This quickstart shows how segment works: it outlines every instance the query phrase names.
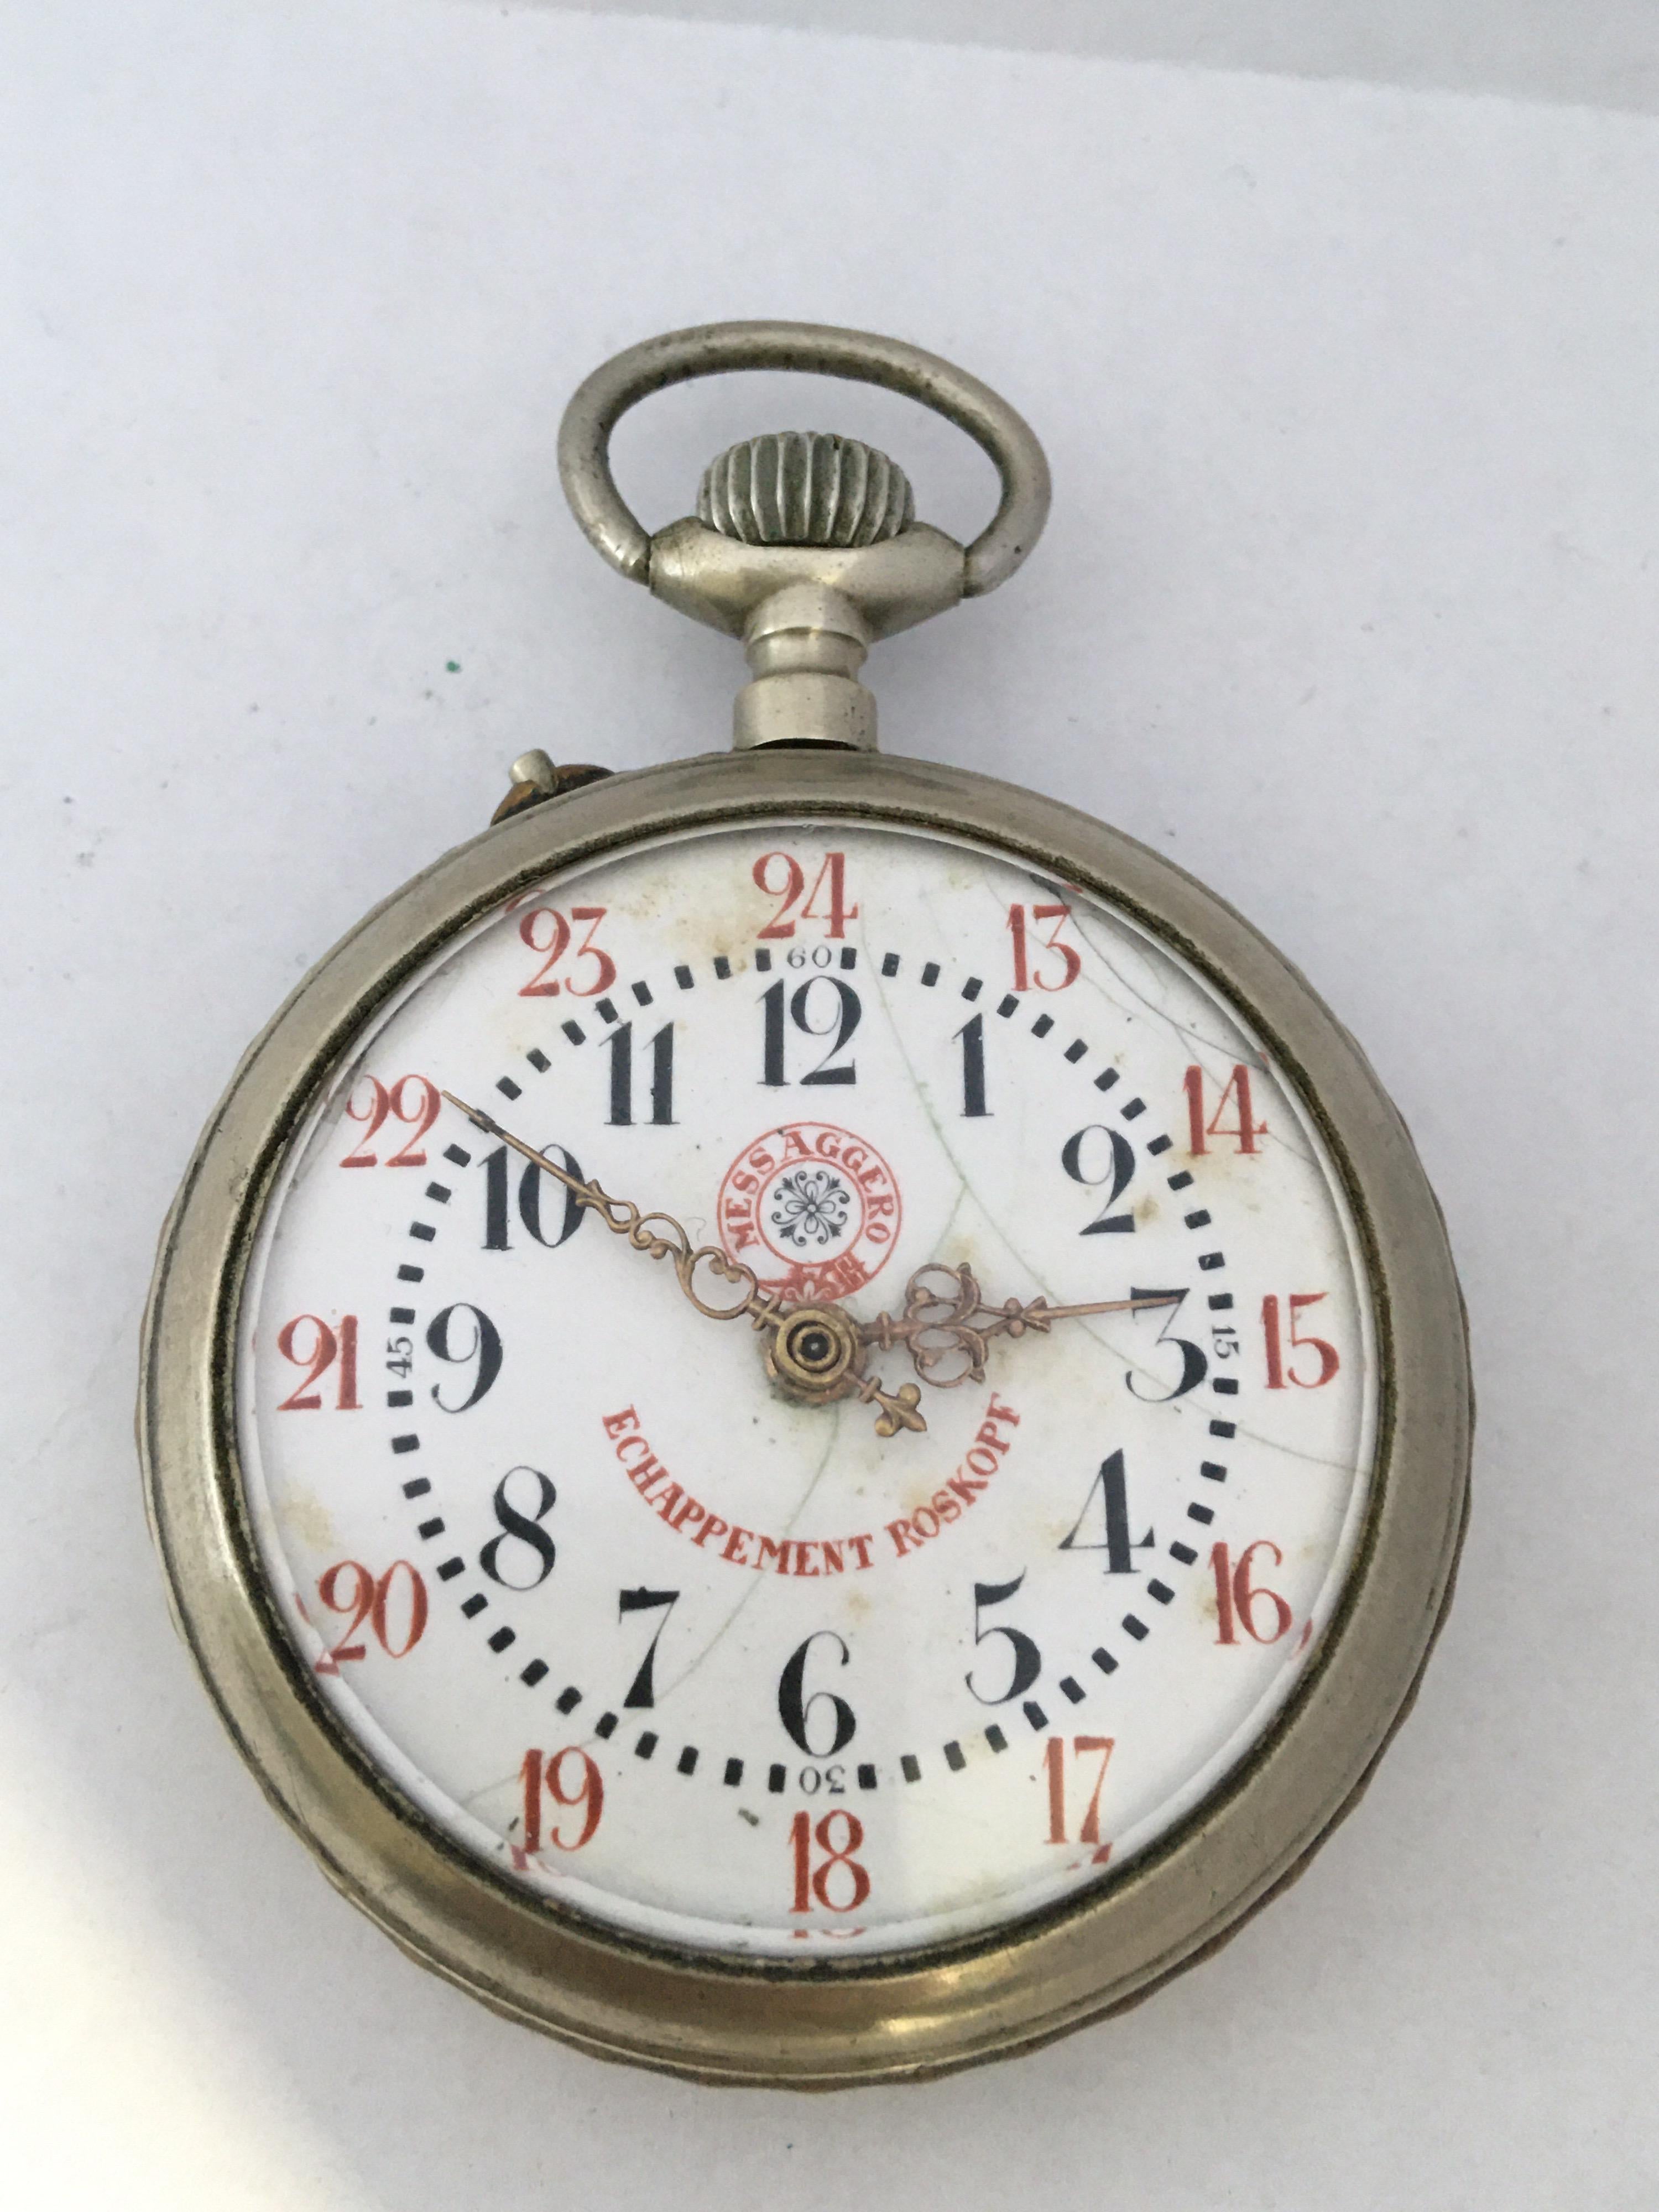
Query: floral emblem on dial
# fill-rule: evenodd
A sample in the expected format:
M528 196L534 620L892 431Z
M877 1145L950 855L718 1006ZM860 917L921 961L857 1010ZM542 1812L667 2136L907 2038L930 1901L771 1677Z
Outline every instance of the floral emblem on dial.
M815 1241L822 1248L841 1236L847 1225L849 1196L845 1184L830 1170L802 1169L781 1178L774 1188L778 1201L770 1220L786 1243L804 1249Z
M752 1269L763 1287L781 1291L793 1301L843 1298L869 1281L884 1264L898 1232L902 1212L898 1186L888 1162L867 1140L838 1125L801 1121L771 1128L744 1149L723 1179L717 1206L719 1237L727 1254Z

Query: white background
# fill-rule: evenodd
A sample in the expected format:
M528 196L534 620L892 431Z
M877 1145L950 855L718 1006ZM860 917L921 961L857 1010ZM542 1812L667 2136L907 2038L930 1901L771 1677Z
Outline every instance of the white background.
M0 331L3 769L5 1486L0 1532L0 2154L18 2204L403 2212L526 2206L865 2208L1641 2208L1655 2202L1655 1497L1654 907L1659 121L1519 98L1339 81L1322 53L1296 79L1092 56L431 0L110 0L9 13L0 94L8 273ZM934 2086L816 2100L689 2087L592 2063L504 2024L414 1968L330 1890L239 1766L170 1632L143 1529L130 1427L138 1317L156 1231L195 1135L248 1035L360 911L485 818L520 749L633 766L721 743L740 657L612 577L564 515L552 462L557 413L579 376L617 347L681 323L770 313L890 329L963 361L1030 414L1055 465L1055 516L1038 556L1003 592L877 650L885 744L1022 780L1106 816L1215 884L1284 946L1361 1037L1413 1127L1447 1211L1471 1306L1483 1414L1462 1588L1419 1704L1361 1808L1293 1890L1218 1956L1133 2013L1030 2058ZM703 461L734 435L796 422L877 436L913 470L924 514L966 535L989 508L989 471L953 434L880 395L740 384L672 393L623 428L623 483L653 525L685 508ZM1524 69L1450 67L1449 82L1538 91L1549 57Z

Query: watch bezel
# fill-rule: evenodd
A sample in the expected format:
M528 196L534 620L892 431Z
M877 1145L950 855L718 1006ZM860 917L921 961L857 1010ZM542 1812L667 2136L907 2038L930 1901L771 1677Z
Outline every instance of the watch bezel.
M164 1231L145 1322L138 1426L148 1504L179 1627L242 1757L338 1887L417 1959L503 2013L592 2051L708 2081L824 2087L935 2074L1034 2045L1138 1999L1218 1943L1297 1870L1357 1796L1410 1700L1449 1595L1466 1506L1473 1405L1462 1304L1439 1210L1404 1126L1358 1047L1298 973L1226 902L1149 848L1060 803L953 766L801 750L712 755L607 779L516 815L438 860L365 918L306 978L247 1053L204 1133ZM290 1142L363 1023L457 932L531 884L647 838L784 815L862 819L969 837L1118 904L1167 942L1239 1007L1321 1130L1351 1206L1373 1291L1380 1375L1377 1459L1364 1528L1341 1601L1310 1670L1251 1753L1173 1832L1102 1889L965 1942L823 1966L678 1952L580 1919L464 1854L372 1767L304 1674L266 1589L242 1488L234 1398L235 1328L243 1281L264 1206Z

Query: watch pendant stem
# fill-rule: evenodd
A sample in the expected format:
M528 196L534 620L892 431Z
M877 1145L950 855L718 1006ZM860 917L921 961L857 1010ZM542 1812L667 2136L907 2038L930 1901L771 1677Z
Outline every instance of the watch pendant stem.
M857 679L868 652L871 635L851 599L832 588L805 582L790 584L762 602L744 630L745 655L754 679L738 693L734 703L733 744L739 750L782 743L874 750L877 744L877 704L873 695Z

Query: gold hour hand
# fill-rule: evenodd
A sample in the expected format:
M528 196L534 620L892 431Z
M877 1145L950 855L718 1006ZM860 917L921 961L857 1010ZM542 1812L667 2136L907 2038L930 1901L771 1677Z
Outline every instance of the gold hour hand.
M998 1306L986 1302L970 1267L930 1263L911 1275L901 1315L884 1314L859 1328L863 1343L883 1350L901 1347L908 1352L920 1378L942 1389L985 1381L985 1362L991 1340L1003 1334L1017 1339L1029 1331L1045 1333L1055 1320L1178 1305L1181 1293L1164 1291L1139 1293L1123 1298L1055 1305L1041 1297L1025 1303L1012 1297Z

